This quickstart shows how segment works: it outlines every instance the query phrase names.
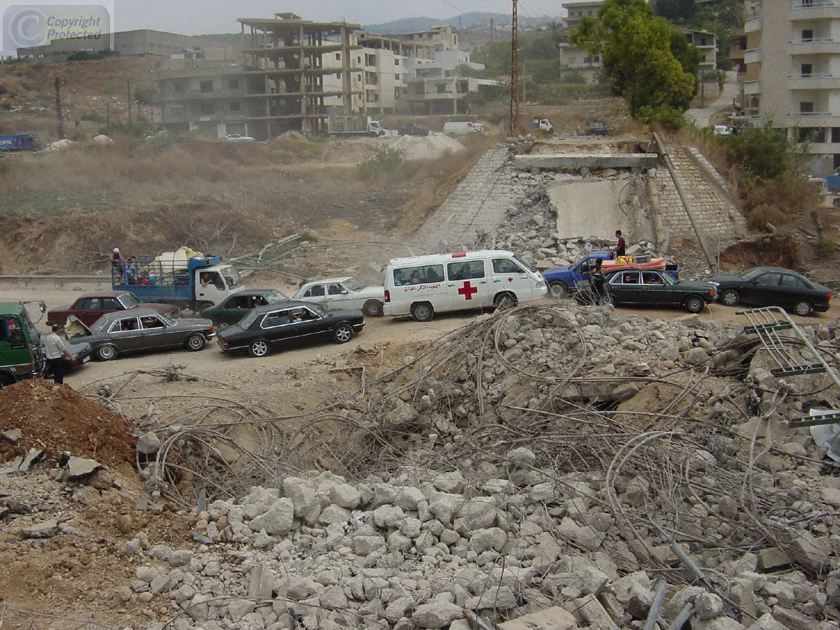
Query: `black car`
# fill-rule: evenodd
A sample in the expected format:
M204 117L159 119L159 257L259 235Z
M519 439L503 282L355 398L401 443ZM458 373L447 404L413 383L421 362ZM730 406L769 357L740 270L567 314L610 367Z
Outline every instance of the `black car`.
M72 341L89 343L96 358L103 361L114 359L120 354L124 354L181 348L198 351L204 348L207 341L215 336L215 328L209 319L189 318L171 319L153 309L137 308L103 315L89 328L74 317L70 317L65 332Z
M768 306L778 306L799 316L806 316L816 312L828 311L831 294L830 288L814 283L795 271L776 267L755 267L736 274L717 274L706 279L718 285L718 299L723 305L732 306L740 304L759 307Z
M293 300L272 305L261 306L252 310L238 323L219 332L218 343L224 352L248 351L252 357L262 357L268 355L272 349L284 343L300 340L311 340L316 341L331 340L337 343L345 343L351 340L354 335L362 330L365 324L363 312L356 310L340 310L328 312L318 305Z
M415 123L405 123L399 126L398 131L399 135L424 136L429 136L429 130Z
M697 282L676 280L668 272L657 270L638 270L613 271L605 274L609 301L616 306L644 306L659 307L663 306L681 307L692 313L700 313L707 303L714 301L715 295L715 286L708 282ZM579 302L583 302L585 292L575 292L575 299Z

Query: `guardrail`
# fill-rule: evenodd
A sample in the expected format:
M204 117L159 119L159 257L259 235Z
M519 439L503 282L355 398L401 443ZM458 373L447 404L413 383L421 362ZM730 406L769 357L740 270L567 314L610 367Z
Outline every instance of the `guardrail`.
M104 275L64 275L60 276L42 275L0 275L0 284L13 284L27 286L30 284L52 284L63 285L69 283L79 283L101 285L111 287L110 276Z

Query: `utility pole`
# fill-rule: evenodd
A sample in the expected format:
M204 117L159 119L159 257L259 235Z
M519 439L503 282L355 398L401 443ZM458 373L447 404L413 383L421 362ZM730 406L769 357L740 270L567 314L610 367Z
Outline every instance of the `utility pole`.
M56 103L57 127L59 139L61 140L65 139L63 114L63 110L60 92L60 86L62 81L60 77L55 77Z
M510 136L515 137L519 135L519 79L518 56L518 13L517 0L513 0L512 15L511 67L509 127Z
M495 27L494 18L490 18L490 39L491 43L495 42Z
M127 79L127 90L128 112L128 122L130 126L132 123L132 100L130 86L130 79Z

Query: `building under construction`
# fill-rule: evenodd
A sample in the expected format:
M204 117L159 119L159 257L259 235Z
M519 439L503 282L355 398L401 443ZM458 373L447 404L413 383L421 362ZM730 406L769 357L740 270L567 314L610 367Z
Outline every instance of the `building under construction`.
M291 13L278 13L271 19L239 18L244 41L246 92L246 116L249 131L258 139L272 138L290 130L316 132L325 130L328 114L357 114L364 105L364 89L362 63L352 63L351 54L360 54L361 46L354 43L353 33L362 29L361 25L340 22L322 23L304 20Z

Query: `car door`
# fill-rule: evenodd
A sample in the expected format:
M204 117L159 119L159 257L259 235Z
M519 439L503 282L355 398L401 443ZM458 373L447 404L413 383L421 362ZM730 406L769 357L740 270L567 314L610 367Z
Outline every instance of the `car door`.
M673 284L667 284L660 271L645 271L641 273L641 284L638 290L638 303L644 303L654 305L672 305L681 303L680 291L677 285Z
M311 302L327 308L327 289L324 283L313 283L303 294L301 297L304 301Z
M105 298L92 297L79 300L78 305L73 308L79 312L78 317L84 323L89 326L105 313L119 309L115 308L108 310L105 307Z
M448 282L446 284L448 305L450 309L478 308L492 306L491 284L488 279L483 258L449 263L447 267Z
M139 320L136 316L125 315L114 320L109 329L108 341L114 344L120 353L125 353L134 352L146 348L143 339L141 326Z
M141 330L139 334L142 343L139 346L146 349L163 349L177 347L183 344L182 333L177 326L171 326L160 317L156 315L145 315L140 318Z
M347 288L342 282L331 282L326 284L326 291L327 295L326 306L329 310L352 309L361 309L362 304L357 304L358 301L354 293Z
M777 271L768 271L757 276L750 281L745 283L741 293L741 301L747 304L758 306L782 305L781 289L779 285L781 274Z
M218 317L219 322L230 325L239 322L245 314L252 306L253 303L251 295L236 294L226 299L220 307Z
M644 289L641 283L641 275L639 271L622 271L613 275L608 286L608 291L615 304L639 304L643 297L642 292Z

